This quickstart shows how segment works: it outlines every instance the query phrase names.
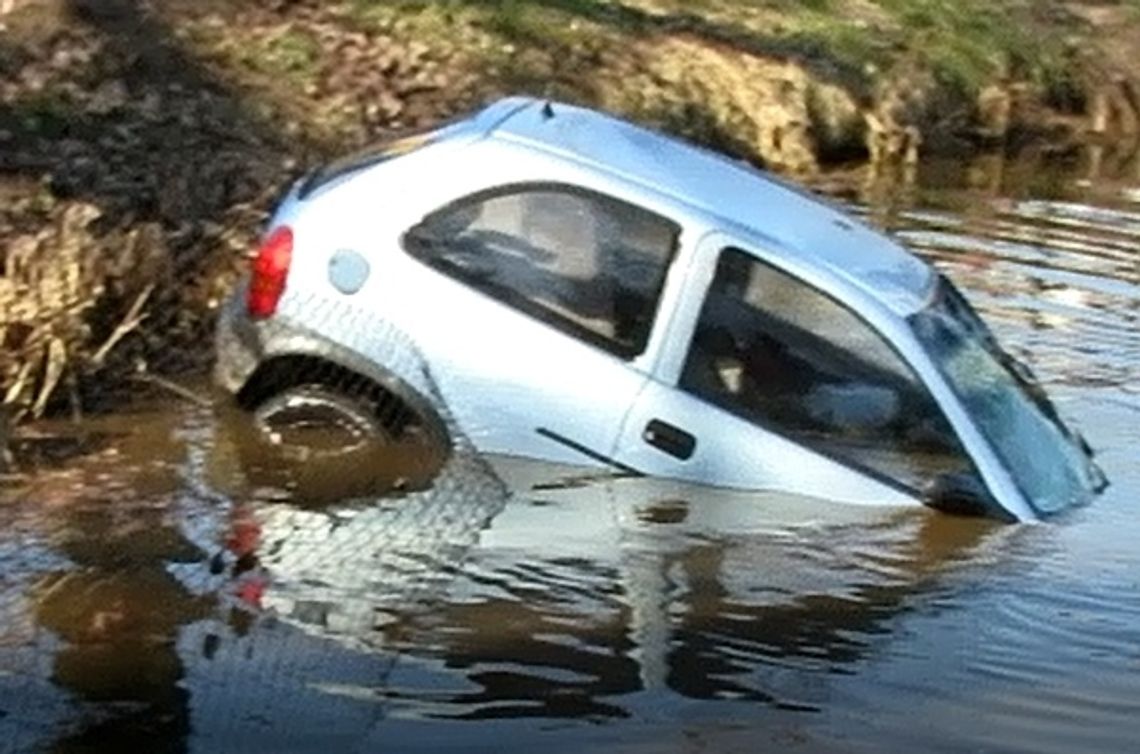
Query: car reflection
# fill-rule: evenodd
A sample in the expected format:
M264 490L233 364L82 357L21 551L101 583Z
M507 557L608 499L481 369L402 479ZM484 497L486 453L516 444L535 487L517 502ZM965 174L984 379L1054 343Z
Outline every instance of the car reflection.
M41 552L25 565L32 577L0 583L0 604L26 604L32 629L48 636L36 648L43 681L65 693L59 724L43 727L36 748L67 752L106 744L150 750L304 750L381 741L392 718L605 720L642 715L647 702L667 710L687 699L735 699L801 711L826 705L832 674L849 672L891 636L901 615L925 604L956 566L1015 533L982 520L957 520L919 509L905 514L764 494L708 490L634 477L569 477L571 470L456 451L425 486L384 485L373 494L320 503L264 483L213 416L163 417L152 423L130 420L109 443L116 452L67 463L66 473L45 476L26 494ZM5 704L7 726L36 719L29 701Z
M265 445L246 433L242 415L220 406L218 432L210 457L210 479L234 504L217 520L216 550L210 569L229 581L221 588L253 611L271 611L274 617L307 630L339 634L345 642L370 642L370 632L385 620L384 610L397 610L422 593L431 592L435 581L445 578L507 501L507 489L485 460L459 443L450 451L435 449L425 458L423 446L379 446L373 450L375 463L359 470L360 456L354 455L348 465L312 472L307 462L287 464L280 456L266 460Z
M387 674L350 692L425 716L465 719L537 717L618 718L632 714L623 698L648 690L666 691L690 699L742 699L796 709L816 709L826 676L864 658L900 615L912 609L956 565L1001 532L985 520L960 520L919 511L904 513L858 509L778 495L717 491L641 478L578 478L551 485L550 477L573 471L507 459L479 459L459 453L448 462L433 486L424 491L315 509L290 502L252 500L238 509L221 541L257 540L256 558L265 580L251 606L261 615L354 651L398 657L406 666L399 684L389 684ZM347 694L343 683L323 679ZM256 538L247 532L256 520Z
M565 526L553 526L527 550L473 555L469 579L478 582L482 599L442 599L428 622L412 616L409 647L441 647L437 656L477 689L430 697L429 714L462 718L511 717L624 716L630 713L620 696L642 691L667 691L689 699L737 699L797 709L816 709L827 676L865 658L898 617L922 602L923 594L937 587L939 576L994 534L992 525L961 521L937 521L928 515L864 526L793 529L771 533L743 530L731 514L721 521L654 523L653 500L631 504L628 486L615 499L588 488L569 517L608 519L613 529L606 538L595 532L574 538ZM875 556L889 562L889 568L860 563L855 555L843 556L843 538L853 550L887 548ZM511 525L509 508L484 539L496 540L496 527ZM558 540L577 539L581 552L564 551ZM676 518L680 502L668 499L666 516ZM404 693L401 699L416 708L417 695ZM698 509L709 501L693 498L688 507ZM616 515L598 516L608 506L618 507ZM833 560L812 561L830 551Z

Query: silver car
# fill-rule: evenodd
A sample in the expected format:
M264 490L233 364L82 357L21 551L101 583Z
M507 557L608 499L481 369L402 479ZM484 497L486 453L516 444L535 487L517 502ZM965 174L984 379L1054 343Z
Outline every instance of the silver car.
M300 180L277 209L248 277L225 306L218 331L218 382L270 429L331 415L351 441L420 437L451 447L458 436L484 454L528 457L735 488L773 490L858 504L915 505L1029 521L1085 501L1106 484L1084 441L1064 424L1029 372L1006 353L950 281L899 245L822 202L748 166L598 112L540 100L511 98L445 126L331 163Z

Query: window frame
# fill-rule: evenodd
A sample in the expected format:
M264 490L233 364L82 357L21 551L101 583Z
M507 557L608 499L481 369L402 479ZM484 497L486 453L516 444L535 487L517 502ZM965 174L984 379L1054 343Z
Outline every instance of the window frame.
M767 418L733 410L683 386L682 381L705 308L724 254L733 251L747 257L750 263L764 265L827 299L847 312L883 342L894 356L898 358L931 401L945 425L950 431L969 470L991 494L990 487L968 446L928 382L922 378L921 372L901 348L880 328L875 325L858 307L845 303L838 295L767 255L758 253L739 240L717 234L715 252L702 244L704 251L711 259L707 276L696 293L698 300L678 367L674 384L677 389L706 406L733 416L763 431L779 436L811 452L871 478L887 486L910 495L922 497L925 491L921 487L812 443L805 442Z
M681 222L634 201L595 189L567 182L538 180L507 183L476 191L452 200L430 211L400 234L399 243L404 252L413 259L471 290L526 317L627 362L632 362L645 354L653 340L653 332L659 324L671 270L678 259L685 227ZM649 323L642 341L629 345L604 335L546 306L509 287L475 280L445 262L416 247L415 233L435 219L463 209L500 198L523 194L528 192L544 192L557 193L626 206L651 217L672 230L672 242L662 263L660 280L654 291Z

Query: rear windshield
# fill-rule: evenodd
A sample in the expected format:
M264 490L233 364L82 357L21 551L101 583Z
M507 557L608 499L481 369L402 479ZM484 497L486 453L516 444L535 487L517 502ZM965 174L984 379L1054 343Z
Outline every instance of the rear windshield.
M393 135L380 142L369 145L352 153L336 159L313 171L304 179L298 191L298 198L305 199L319 189L335 180L403 155L439 140L450 130L466 121L466 117L462 116L435 125L429 130L407 131Z
M375 144L332 161L313 171L303 180L298 193L299 198L304 199L321 187L336 179L383 162L395 156L388 149L388 141L381 144Z

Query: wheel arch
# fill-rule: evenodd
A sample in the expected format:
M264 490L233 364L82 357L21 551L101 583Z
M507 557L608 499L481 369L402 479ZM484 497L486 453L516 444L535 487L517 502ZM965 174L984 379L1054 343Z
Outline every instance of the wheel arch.
M307 384L315 384L349 394L363 395L374 401L379 421L400 430L417 420L437 443L449 452L452 447L452 438L446 421L428 397L385 368L331 344L322 344L313 349L301 348L273 353L262 359L235 394L236 402L244 409L251 410L272 396L286 389Z

